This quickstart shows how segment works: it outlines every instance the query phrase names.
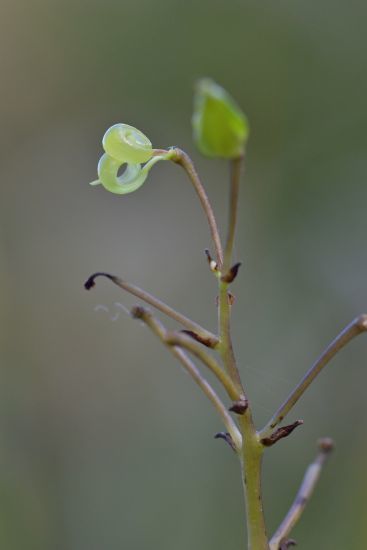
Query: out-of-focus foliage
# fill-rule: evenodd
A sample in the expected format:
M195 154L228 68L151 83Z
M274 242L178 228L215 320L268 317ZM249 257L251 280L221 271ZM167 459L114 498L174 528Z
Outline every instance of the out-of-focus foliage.
M366 207L367 203L365 105L367 94L365 22L367 7L363 2L250 1L246 0L153 1L3 0L1 9L0 62L2 79L1 108L0 219L0 350L0 546L9 549L111 550L119 548L236 550L244 546L242 494L236 462L227 448L211 438L222 427L208 404L155 339L122 311L134 301L102 281L91 294L83 291L83 281L93 270L105 269L134 281L215 330L215 286L201 252L211 243L193 191L181 170L167 162L156 166L145 189L122 198L91 187L104 130L119 119L144 130L156 147L180 146L193 155L223 224L227 163L204 159L195 153L190 126L193 84L199 77L209 75L231 92L252 122L240 213L241 221L236 256L246 266L235 285L235 341L243 376L255 408L257 424L264 423L328 341L356 314L367 309ZM361 336L332 363L294 411L295 418L304 418L305 426L266 455L264 485L268 525L273 530L289 506L319 436L332 435L338 445L309 507L294 535L301 548L341 549L362 547L367 535L363 502L367 495L365 386L367 340Z
M194 111L192 121L194 139L200 151L208 157L234 159L243 155L245 146L249 131L247 119L242 111L229 94L221 86L209 79L205 78L199 80L196 86L194 101Z

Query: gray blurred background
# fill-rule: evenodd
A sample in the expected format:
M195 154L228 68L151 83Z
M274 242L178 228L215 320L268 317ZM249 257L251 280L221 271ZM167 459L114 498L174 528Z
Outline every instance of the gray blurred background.
M1 110L0 369L0 546L9 550L212 550L245 548L244 514L238 464L228 448L212 436L222 427L219 419L189 378L147 330L124 314L117 302L127 307L136 302L104 280L90 294L84 291L83 282L92 271L107 270L135 282L215 331L215 283L207 268L202 251L210 244L208 231L192 188L179 168L165 163L157 166L139 192L121 198L87 185L95 178L103 132L114 122L127 122L144 131L158 148L177 144L193 155L223 227L226 218L228 166L199 157L192 144L190 123L193 85L197 77L210 76L230 90L249 116L251 126L236 256L244 264L235 286L234 337L241 370L260 428L330 339L357 314L367 310L366 202L367 147L366 4L358 1L244 0L129 1L125 0L2 0L0 23ZM366 549L367 444L366 433L367 338L362 337L340 353L288 418L304 418L305 425L266 454L264 477L265 505L269 531L274 530L291 503L319 436L333 436L338 447L294 536L302 549Z

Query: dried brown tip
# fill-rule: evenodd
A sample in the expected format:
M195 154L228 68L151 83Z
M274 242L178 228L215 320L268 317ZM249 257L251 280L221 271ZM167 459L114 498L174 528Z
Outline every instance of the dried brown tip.
M361 331L363 331L367 330L367 314L361 314L357 319L357 324Z
M290 547L292 546L296 546L297 544L295 540L293 539L287 539L284 541L282 541L279 547L279 550L286 550Z
M99 277L105 277L113 281L117 281L117 277L113 275L103 272L96 272L90 276L84 284L85 290L89 290L95 286L95 279Z
M236 448L233 440L231 436L228 432L219 432L213 436L216 439L222 439L231 447L233 451L236 451Z
M147 311L144 307L136 305L137 306L133 306L131 310L131 316L136 319L143 319L147 312Z
M184 329L179 332L186 334L196 341L210 348L215 348L218 343L218 341L219 340L208 337L204 337L193 331L185 329Z
M205 248L205 252L209 266L211 271L215 272L218 270L218 266L217 263L212 257L209 250Z
M335 447L334 441L330 438L326 437L324 438L320 438L318 441L318 447L320 451L326 454L330 453Z
M268 437L261 439L261 442L264 446L269 447L273 445L278 441L283 438L288 437L294 430L294 429L303 424L303 420L298 420L293 423L289 425L281 427Z
M213 260L212 259L209 249L205 249L205 251L204 251L207 258L208 263L211 264L209 263Z
M233 306L235 302L235 297L232 293L228 292L227 295L228 302L230 306Z
M248 400L244 397L240 399L236 401L235 401L229 409L229 411L233 412L239 415L243 415L247 409L248 407Z
M236 277L238 273L241 263L239 262L232 266L227 273L221 276L221 281L227 283L232 283Z

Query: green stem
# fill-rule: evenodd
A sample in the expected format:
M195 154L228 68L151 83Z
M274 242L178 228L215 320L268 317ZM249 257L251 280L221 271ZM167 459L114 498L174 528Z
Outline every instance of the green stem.
M210 370L225 389L230 398L234 401L238 401L241 397L236 386L228 375L219 364L214 357L207 352L202 346L189 337L184 334L175 332L167 332L165 340L169 344L173 346L178 346L189 351L204 363L204 365Z
M217 348L221 355L227 372L243 396L244 391L238 369L237 368L231 337L230 318L230 307L231 309L230 300L228 294L228 284L220 280L219 283L219 328L220 342Z
M231 160L231 186L229 208L229 215L228 232L224 255L223 272L226 273L230 267L233 251L235 238L235 234L237 222L238 203L239 197L240 181L243 156Z
M250 406L238 418L243 443L239 455L241 467L246 509L248 546L248 550L269 550L269 544L266 529L262 501L261 481L262 459L264 448L256 431L253 421ZM231 299L228 291L229 283L222 278L230 268L233 251L236 226L242 157L232 161L231 185L228 232L224 256L224 263L222 267L223 272L218 274L219 286L219 344L216 348L221 353L224 365L228 374L236 385L245 399L245 394L237 366L231 338Z
M260 442L253 423L250 409L247 410L240 420L240 426L243 443L240 457L246 508L247 526L248 550L269 550L269 544L266 530L262 499L261 481L262 459L264 448Z
M228 373L241 392L244 392L238 370L236 364L231 338L231 330L230 325L231 309L230 298L228 294L228 283L224 281L219 276L219 335L220 339L219 350L222 356L224 364ZM242 156L232 160L231 167L231 179L228 226L227 240L224 255L224 261L222 267L222 274L226 274L230 267L233 250L237 218L241 165L243 157Z

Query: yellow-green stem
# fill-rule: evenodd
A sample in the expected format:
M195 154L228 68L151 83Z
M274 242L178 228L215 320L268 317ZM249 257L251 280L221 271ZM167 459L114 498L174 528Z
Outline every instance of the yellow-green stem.
M270 550L266 531L261 492L261 473L263 446L260 441L253 422L250 406L243 416L239 415L239 425L242 436L242 446L239 454L245 498L247 523L248 550ZM244 392L237 367L231 339L230 324L230 305L228 295L228 284L220 280L219 285L219 318L220 340L219 348L226 370L233 381L244 395Z
M260 442L255 429L252 418L250 409L247 409L246 413L240 417L240 428L243 441L240 458L245 499L246 508L247 526L248 550L269 550L269 544L266 530L262 499L261 482L262 458L264 447Z

